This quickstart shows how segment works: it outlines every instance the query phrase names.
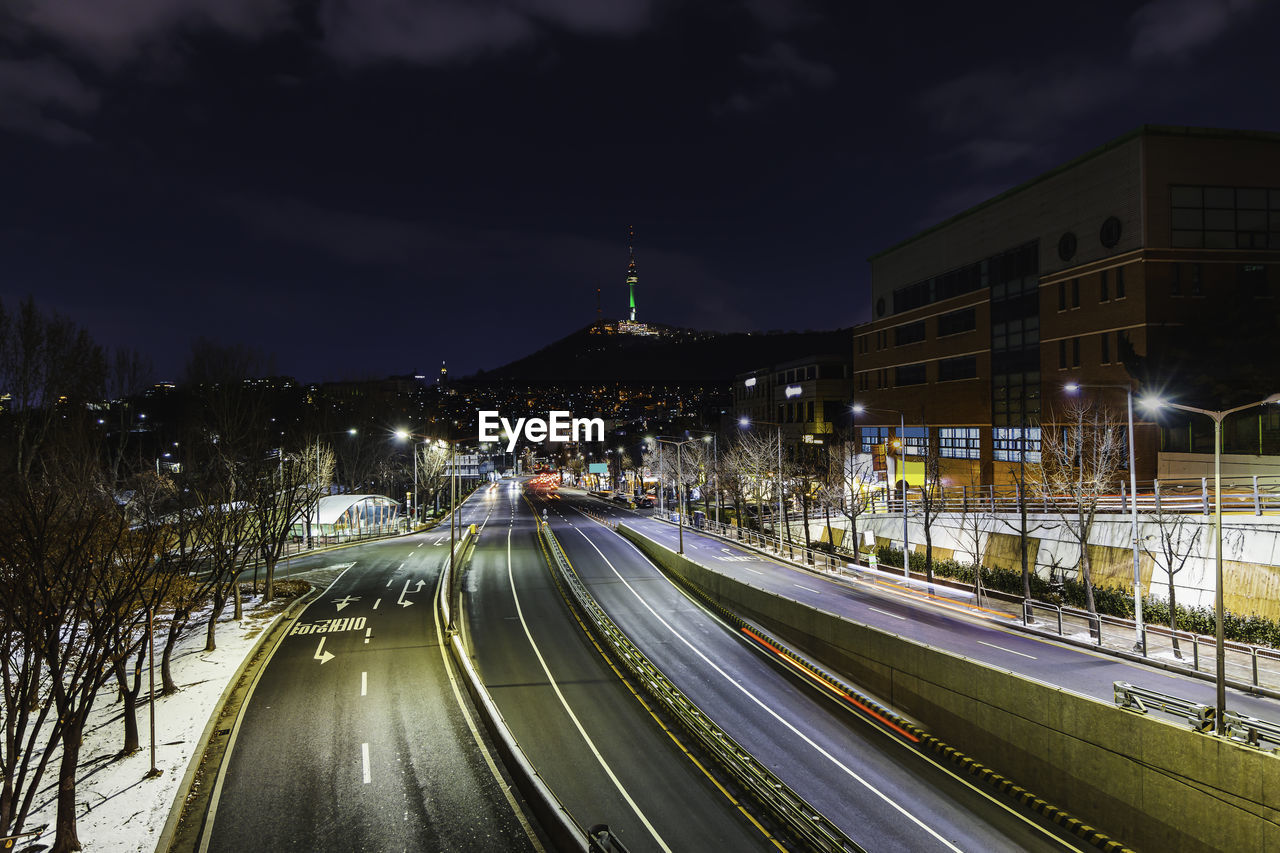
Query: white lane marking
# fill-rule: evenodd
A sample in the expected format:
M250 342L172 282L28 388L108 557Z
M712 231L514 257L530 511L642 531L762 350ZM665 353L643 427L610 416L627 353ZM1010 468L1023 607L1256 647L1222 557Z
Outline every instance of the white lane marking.
M394 579L395 578L390 578L385 586L390 587Z
M362 671L361 676L361 696L367 696L367 671Z
M1036 657L983 641L976 641L983 645L1009 653L1017 655L1034 660L1036 660Z
M364 643L369 643L371 636L371 628L366 628L366 634L364 639Z
M381 599L379 598L377 599L376 599L374 604L372 608L374 610L378 609Z
M535 853L547 853L522 810L516 801L503 775L498 769L490 753L489 748L481 737L468 705L463 700L461 691L454 673L454 666L448 655L438 612L433 607L433 617L437 639L437 644L452 691L473 738L480 750L491 773L501 788L508 803L532 844ZM434 597L438 599L443 581L443 573L438 578Z
M509 529L507 542L508 576L518 616L530 645L542 669L562 706L594 756L616 788L661 848L668 853L672 853L671 849L661 837L606 762L572 710L551 673L532 635L524 617L514 581L511 553L511 530Z
M362 750L363 778L363 783L367 784L371 783L371 778L369 754L369 743L362 743L361 752Z
M837 758L802 732L763 702L732 677L662 618L636 590L625 579L592 540L579 530L623 584L650 614L673 635L711 668L758 706L837 767L887 804L902 814L950 850L961 853L961 850L854 771L840 762ZM642 552L632 544L633 549L643 556Z
M814 593L821 594L821 591L797 583L792 584L797 587Z
M748 571L758 575L764 575L765 573L757 570L746 567L743 567Z
M902 620L907 618L898 614L891 613L872 606L868 606L868 610L869 609L878 613L895 618Z
M421 542L415 547L420 548L426 543L422 542Z

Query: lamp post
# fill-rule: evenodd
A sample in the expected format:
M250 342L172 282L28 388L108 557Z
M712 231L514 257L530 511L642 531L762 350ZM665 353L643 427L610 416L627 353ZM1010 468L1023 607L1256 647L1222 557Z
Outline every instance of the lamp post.
M1214 421L1214 469L1215 501L1214 524L1215 548L1215 592L1216 692L1216 732L1220 737L1226 734L1224 715L1226 708L1224 622L1224 592L1221 515L1221 473L1222 423L1227 415L1258 406L1280 402L1280 394L1273 394L1262 400L1221 411L1216 411L1164 401L1158 398L1146 398L1139 401L1147 408L1169 408L1207 416Z
M711 430L691 429L687 429L685 433L692 432L696 432L702 435L703 440L710 438L713 445L713 480L716 497L715 520L718 526L720 519L720 493L718 479L718 461L717 434Z
M778 538L778 551L780 556L783 548L782 531L783 498L782 473L782 424L758 419L753 422L766 425L772 425L777 428L778 446L777 473L778 505L778 516L775 520L775 527ZM751 426L753 421L749 418L744 417L739 420L739 425L744 428ZM763 518L760 522L763 526Z
M669 444L675 446L677 450L677 500L679 504L677 516L678 520L679 542L678 553L683 555L683 519L685 504L681 490L683 488L682 455L680 451L683 445L695 442L700 439L676 440L659 436L655 439L660 449L662 444Z
M892 414L898 414L900 418L899 440L901 465L903 536L903 563L904 578L910 579L908 543L908 525L907 484L905 462L906 451L905 438L905 417L903 412L899 410L865 406L855 402L851 407L853 412L857 414L869 411L876 411Z
M1064 386L1064 390L1070 393L1075 393L1084 388L1100 388L1123 389L1126 393L1128 424L1129 473L1131 498L1131 526L1135 624L1135 643L1132 650L1144 654L1146 652L1140 577L1139 538L1139 529L1137 500L1133 394L1131 385L1070 383Z
M318 480L320 475L320 453L321 451L319 439L324 436L345 434L353 437L358 434L358 429L354 428L350 428L345 430L321 433L317 434L316 449L316 475ZM311 530L311 525L309 520L309 533L310 545L314 547L314 531ZM315 512L316 523L319 524L319 497L317 497ZM319 482L316 487L319 488Z
M418 457L417 450L419 443L426 444L426 441L421 442L415 441L416 437L405 430L397 430L396 433L398 439L411 441L411 454L413 458L413 522L417 521L419 510L418 471Z

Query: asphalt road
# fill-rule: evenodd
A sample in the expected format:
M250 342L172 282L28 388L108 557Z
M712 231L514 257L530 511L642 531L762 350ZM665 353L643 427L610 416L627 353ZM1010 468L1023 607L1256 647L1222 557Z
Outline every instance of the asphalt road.
M438 642L432 595L449 550L447 524L444 530L364 544L292 561L280 576L350 564L326 592L306 608L294 629L278 646L250 696L225 771L205 849L222 853L253 851L479 851L536 849L515 809L513 795L495 777L450 686ZM491 507L477 493L462 508L463 523L482 525Z
M465 627L478 671L514 735L549 786L582 826L606 822L632 853L647 851L750 851L776 848L655 721L583 633L553 582L536 534L536 522L519 490L502 484L491 498L495 512L480 537L464 582Z
M891 587L844 579L835 579L793 568L758 554L686 528L684 534L685 556L720 573L760 588L892 633L911 638L993 666L1112 703L1114 681L1122 681L1208 705L1216 705L1214 683L1005 628L994 620L976 618L963 608L924 603ZM675 550L680 532L672 525L586 497L578 498ZM1228 689L1227 707L1263 719L1280 721L1280 701Z
M570 508L585 498L569 496L547 502L554 531L583 582L626 635L713 720L858 843L872 851L1004 851L1085 849L1079 840L1067 836L1032 812L1015 810L962 780L902 744L898 737L868 724L768 663L759 651L687 597L653 566L630 542Z

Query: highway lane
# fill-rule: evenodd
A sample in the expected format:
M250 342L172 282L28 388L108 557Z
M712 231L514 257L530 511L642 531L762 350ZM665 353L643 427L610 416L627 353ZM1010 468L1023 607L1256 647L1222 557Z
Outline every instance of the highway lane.
M267 663L248 701L230 753L202 848L216 853L250 850L311 851L536 850L507 782L496 779L448 683L437 635L432 598L440 571L448 556L447 543L439 547L440 531L359 545L290 562L288 574L335 565L350 564L324 594L308 606ZM490 506L473 496L461 509L464 523L483 524Z
M960 608L921 602L920 597L859 581L830 578L785 565L755 552L685 528L684 537L686 557L716 571L757 587L895 634L911 638L994 666L1112 703L1114 681L1122 681L1209 705L1216 704L1214 683L1002 627L997 621L976 617ZM584 504L606 512L674 550L680 531L668 524L582 496ZM1228 688L1228 707L1259 718L1280 721L1280 701Z
M464 581L465 630L477 670L512 731L542 777L580 824L608 823L632 853L647 851L722 850L742 851L776 849L655 721L583 633L555 586L537 538L535 520L518 490L503 488L498 499L501 503L479 540Z
M855 840L870 850L924 851L1059 850L1084 848L1034 813L1017 812L902 745L898 738L872 727L767 663L758 651L683 594L633 546L612 531L572 511L573 498L549 502L553 529L584 583L625 634L712 719Z

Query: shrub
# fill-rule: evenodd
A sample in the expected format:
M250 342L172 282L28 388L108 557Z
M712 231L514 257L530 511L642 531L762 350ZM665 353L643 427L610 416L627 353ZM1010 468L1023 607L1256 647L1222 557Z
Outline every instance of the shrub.
M1280 620L1254 615L1245 616L1228 612L1224 614L1224 637L1231 641L1280 648ZM1081 609L1085 608L1084 584L1076 579L1068 579L1055 586L1034 572L1030 578L1032 598ZM1133 595L1122 589L1093 586L1096 611L1101 614L1132 619L1134 614ZM1178 630L1203 635L1214 635L1216 631L1215 615L1212 607L1188 607L1180 604L1176 606ZM984 588L1018 596L1022 595L1021 568L982 568L982 575ZM974 567L949 558L934 560L934 574L971 586L974 579ZM1146 596L1143 601L1144 622L1170 626L1170 612L1167 600ZM902 568L902 550L885 545L876 549L881 566ZM923 554L912 552L910 558L912 571L924 573L925 563Z

